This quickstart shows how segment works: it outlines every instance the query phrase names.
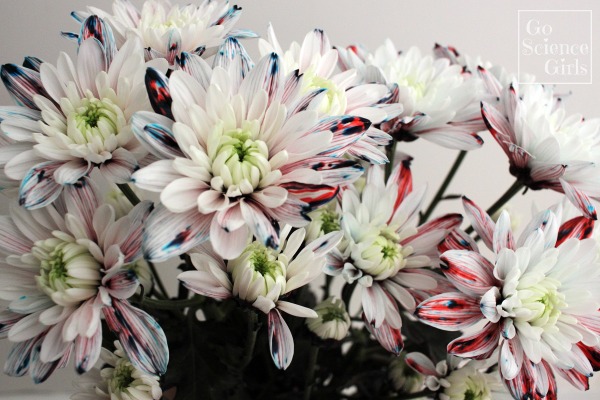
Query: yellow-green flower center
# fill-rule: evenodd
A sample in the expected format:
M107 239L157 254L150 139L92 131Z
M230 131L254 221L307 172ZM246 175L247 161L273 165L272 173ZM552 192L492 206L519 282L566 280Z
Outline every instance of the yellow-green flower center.
M269 154L267 144L260 140L253 140L250 130L240 129L236 129L227 132L221 136L218 148L212 164L213 175L222 177L226 189L232 186L246 186L253 189L257 187L263 177L271 171L268 158ZM242 188L243 193L246 189Z
M335 231L339 231L340 229L339 217L337 213L328 210L324 210L320 216L321 220L321 229L324 235Z
M39 288L52 298L55 303L65 306L77 304L95 295L100 282L100 265L89 252L87 248L74 242L70 242L55 238L52 238L36 242L30 253L39 260L40 266L39 275L35 277Z
M304 91L307 92L319 89L325 89L325 95L319 107L321 113L333 115L346 113L347 101L345 91L341 89L338 85L331 80L322 77L315 74L313 70L309 69L304 74Z
M121 128L127 124L122 110L109 99L84 98L81 102L67 117L67 134L75 143L80 144L96 143L103 144L118 134Z
M399 242L399 235L387 227L380 230L376 238L372 241L371 245L364 249L360 255L361 260L355 260L355 265L365 272L371 275L376 280L383 280L395 275L401 269L407 264L406 258L413 250L409 247L405 248Z
M108 379L108 383L112 393L117 394L124 391L129 388L129 387L135 379L132 375L135 370L131 363L124 359L120 359L114 369L112 377Z
M525 287L521 287L521 283L517 288L517 295L521 302L520 307L513 309L517 316L517 320L526 320L530 325L542 328L555 325L561 314L561 309L567 307L564 294L559 291L560 286L560 282L546 276L543 280L534 285Z
M233 293L246 301L253 302L260 295L265 296L275 285L279 284L280 292L285 291L286 282L287 260L283 254L276 255L273 250L259 243L255 242L248 246L241 256L234 260L230 260L228 264L228 270L231 272L234 286Z

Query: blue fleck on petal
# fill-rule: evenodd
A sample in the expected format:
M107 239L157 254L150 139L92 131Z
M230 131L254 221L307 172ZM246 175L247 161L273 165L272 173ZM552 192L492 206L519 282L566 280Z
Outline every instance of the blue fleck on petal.
M84 19L85 21L85 16L80 12L76 11L72 11L70 14L70 15L73 19L79 23L83 23Z
M40 72L40 67L41 65L44 61L36 57L30 56L26 56L24 59L23 63L23 67L33 70L37 72Z
M294 354L294 343L292 334L288 326L277 309L272 309L268 315L268 325L269 345L272 358L277 368L284 370L290 365Z
M141 111L135 113L132 117L131 122L132 130L139 141L146 149L159 158L164 158L171 159L177 157L184 157L183 153L180 149L171 130L173 121L161 115L145 111Z
M72 41L79 42L79 34L73 33L74 32L69 32L61 31L61 36L62 36L67 39Z
M125 301L113 299L112 306L103 308L104 315L110 329L117 334L125 352L133 365L147 373L161 375L166 372L169 359L169 351L165 334L157 322L148 314L134 307Z
M245 29L234 29L229 32L228 37L236 38L239 39L254 38L258 38L259 36L257 33L251 30Z
M29 371L34 383L37 384L45 382L52 374L57 368L61 360L60 359L55 361L49 362L42 362L40 358L40 354L41 346L43 341L41 335L33 347L31 352L30 367L30 371Z
M213 68L219 66L227 70L233 62L239 63L238 68L241 72L241 78L244 78L254 66L254 63L245 49L236 38L228 37L220 47L213 61Z
M53 174L64 162L52 161L41 163L30 169L21 183L19 191L19 204L30 210L42 208L56 200L62 191L63 186L55 182Z
M112 31L109 25L105 23L102 19L95 15L91 15L82 23L81 30L78 39L78 45L80 46L86 39L93 38L97 39L100 43L104 51L107 62L107 66L110 65L117 51L116 44Z
M148 68L146 72L145 79L146 88L153 110L157 113L173 120L174 118L171 109L172 99L168 85L169 79L161 72L153 68Z
M39 337L37 337L15 344L12 348L8 356L4 366L4 373L9 376L16 377L20 377L25 375L29 371L31 363L31 353Z
M234 24L241 15L242 8L236 5L234 5L229 9L220 17L216 21L211 24L211 26L220 25L230 25Z
M96 333L89 338L78 336L75 342L75 366L76 370L80 375L88 371L95 365L99 358L102 346L102 330L99 328Z
M43 87L39 73L33 70L19 66L15 64L4 64L0 70L0 76L6 88L18 104L38 111L38 108L33 101L33 97L38 94L48 98L49 96Z

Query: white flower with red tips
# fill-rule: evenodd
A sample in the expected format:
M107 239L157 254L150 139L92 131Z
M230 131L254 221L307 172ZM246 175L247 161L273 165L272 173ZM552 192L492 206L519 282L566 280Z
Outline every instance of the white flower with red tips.
M75 12L71 14L78 22L82 22L91 14L95 14L106 20L114 32L116 45L119 49L131 35L140 38L148 59L165 58L170 65L174 65L177 57L183 52L207 56L213 55L218 47L229 37L245 38L250 37L257 37L255 33L245 30L234 30L233 27L240 18L242 9L235 5L231 6L228 0L205 0L199 5L189 4L184 6L174 5L168 0L151 0L145 1L140 12L129 0L114 0L112 7L112 14L95 7L88 7L89 12ZM77 38L78 34L66 33L66 37Z
M281 369L286 369L291 362L294 352L294 341L289 328L281 315L281 311L296 316L306 318L315 318L319 316L314 310L283 300L289 293L309 283L319 276L326 262L326 254L338 244L343 235L339 232L333 232L323 236L307 244L302 248L306 233L304 229L292 230L292 226L286 226L282 229L280 250L274 250L257 241L248 244L239 257L226 262L208 246L204 246L201 253L191 253L191 260L197 270L183 272L178 277L187 288L199 294L221 300L235 297L249 303L254 307L268 315L269 343L273 360L276 366Z
M366 118L376 125L398 116L402 111L402 105L385 103L394 95L384 83L364 82L356 70L339 71L337 67L339 57L337 49L332 46L328 37L323 30L315 29L306 35L301 45L296 42L292 42L289 49L284 51L276 37L273 27L269 24L267 40L259 39L259 48L263 55L273 52L281 57L283 69L288 73L295 71L303 76L303 83L300 89L302 93L312 92L315 97L311 102L310 109L314 109L324 116L331 115L350 114ZM348 154L366 161L379 164L387 162L387 157L378 146L387 146L393 138L386 133L371 125L364 137L349 150Z
M457 214L449 214L418 227L415 221L425 194L424 187L413 192L409 158L399 163L386 183L383 174L383 169L378 166L371 166L367 173L366 185L361 192L352 187L346 188L342 195L342 212L341 225L344 232L344 248L331 254L325 273L332 275L342 275L350 285L356 281L362 286L362 308L366 325L385 348L397 354L402 350L402 339L400 333L402 322L397 302L401 305L403 310L413 311L416 305L413 291L434 290L438 281L422 269L437 264L437 246L445 237L449 231L460 224L462 217Z
M99 18L92 16L84 22L77 58L74 62L64 52L59 56L56 67L48 63L32 65L32 69L11 64L4 65L1 71L2 81L21 107L3 107L1 130L10 141L0 148L3 171L9 178L20 181L19 202L29 209L44 207L56 199L66 185L72 185L96 168L112 182L125 183L147 153L134 136L128 122L135 111L150 109L143 83L144 60L142 46L137 40L128 41L118 53L112 46L108 28ZM153 63L157 66L166 66L165 61Z
M12 376L21 376L29 372L35 382L42 382L57 368L64 367L73 354L77 372L82 373L92 368L100 355L102 336L101 315L105 318L109 328L119 337L129 358L136 367L153 374L165 373L168 360L168 350L165 335L152 317L131 305L127 299L135 293L138 286L138 278L130 266L140 260L143 223L150 211L151 202L139 203L128 215L116 220L111 205L100 205L90 181L86 178L79 184L65 189L64 198L43 209L30 211L14 205L9 216L4 216L0 225L0 249L6 256L0 267L0 298L10 301L5 311L0 312L0 332L15 344L5 365L5 372Z
M399 103L404 107L400 116L382 124L382 129L393 136L397 140L412 141L420 137L445 147L463 150L472 150L480 147L484 142L476 133L484 128L477 110L483 90L479 79L471 79L463 75L461 66L451 65L448 59L435 59L430 55L422 55L418 48L413 47L404 52L399 52L389 39L372 54L357 46L352 46L345 50L339 49L343 68L354 68L359 72L366 83L386 83L392 90L394 94L388 103Z
M449 354L476 359L488 359L498 348L501 375L515 399L530 398L556 398L556 386L553 370L581 389L588 389L588 378L594 369L598 369L600 302L597 289L600 279L599 253L597 243L589 237L593 221L580 216L559 226L561 210L540 212L527 226L518 241L514 239L508 214L503 212L496 223L483 211L469 200L464 198L465 208L476 231L488 248L495 253L495 261L489 261L470 246L465 248L458 241L456 248L444 252L441 257L444 273L459 292L441 294L426 300L417 307L416 314L423 322L443 330L461 330L482 321L487 322L481 330L454 340L448 346Z
M551 189L565 194L570 201L587 217L596 219L595 208L590 199L600 199L600 175L596 164L600 159L600 119L585 119L580 115L567 115L565 109L557 101L551 88L538 84L519 85L514 83L502 91L501 104L497 106L482 101L481 109L486 125L509 159L511 173L524 185L533 189Z
M149 94L156 113L140 112L133 117L133 129L140 141L155 155L163 159L133 173L133 180L138 187L160 193L162 203L150 218L146 227L144 245L146 257L152 261L159 261L183 253L210 238L213 248L225 259L237 258L246 246L249 232L264 244L276 249L279 244L279 221L297 227L309 224L307 213L332 199L338 191L338 186L356 180L364 169L359 163L340 157L363 136L371 124L367 119L345 115L319 119L317 112L305 109L312 94L300 96L296 89L302 85L302 77L295 74L284 76L281 70L279 57L275 54L266 55L252 70L239 53L218 52L213 70L199 56L187 55L182 58L181 69L173 72L169 78L152 69L147 70L146 80Z

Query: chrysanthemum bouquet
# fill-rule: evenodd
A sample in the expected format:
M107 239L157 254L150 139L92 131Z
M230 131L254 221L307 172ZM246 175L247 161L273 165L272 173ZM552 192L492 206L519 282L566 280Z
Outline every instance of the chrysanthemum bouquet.
M594 201L600 198L600 121L566 115L559 96L549 87L436 44L431 55L414 48L399 52L390 40L371 53L361 46L335 47L318 28L287 48L279 42L271 25L263 38L248 30L235 28L242 9L223 0L183 6L149 0L139 10L127 0L115 0L112 11L91 8L71 13L81 28L63 35L75 41L76 58L61 52L56 61L27 57L22 65L2 65L1 79L17 105L0 107L0 180L11 209L0 221L0 296L7 304L0 314L0 335L14 344L3 369L10 376L29 376L38 384L69 363L81 376L71 399L444 399L557 399L557 373L579 389L588 390L588 379L600 366L600 260ZM486 211L477 204L477 187L467 197L445 193L467 152L481 147L488 131L507 156L515 184ZM445 180L429 202L423 182L413 185L409 142L419 139L460 151ZM535 213L517 237L505 206L510 198L525 190L548 189L565 194L564 202ZM463 197L454 214L435 215L440 202ZM259 56L251 57L239 40L258 41ZM177 292L165 290L165 279L179 282Z

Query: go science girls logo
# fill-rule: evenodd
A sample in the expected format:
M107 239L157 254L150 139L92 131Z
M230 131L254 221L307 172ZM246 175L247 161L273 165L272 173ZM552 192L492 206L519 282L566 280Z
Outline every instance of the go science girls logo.
M536 82L552 84L592 84L592 10L518 10L518 72L521 79L527 74L532 74L536 76Z

